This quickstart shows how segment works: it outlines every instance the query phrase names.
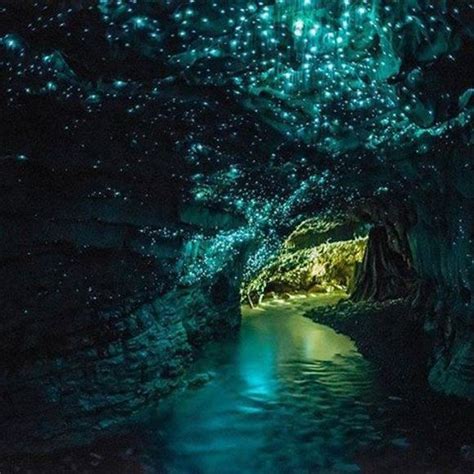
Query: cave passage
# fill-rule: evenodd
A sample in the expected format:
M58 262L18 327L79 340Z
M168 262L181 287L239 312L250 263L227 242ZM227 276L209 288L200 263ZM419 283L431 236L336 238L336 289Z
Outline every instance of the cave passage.
M474 0L112 0L36 1L2 0L0 8L0 410L0 472L149 472L169 474L351 472L456 472L474 472L474 92ZM97 450L95 443L136 432L143 438L145 453L137 458L138 469L123 466L135 456L126 454L113 469L106 462L123 454L121 448ZM42 470L34 456L53 457L51 469ZM389 379L400 381L411 398L390 388ZM332 307L328 303L344 296L351 298Z
M279 297L287 298L291 295L298 294L328 294L344 292L350 294L353 290L365 257L368 238L368 227L359 222L323 223L317 219L307 219L298 225L284 240L281 246L259 271L250 275L243 283L241 289L241 296L242 302L254 307L265 299Z

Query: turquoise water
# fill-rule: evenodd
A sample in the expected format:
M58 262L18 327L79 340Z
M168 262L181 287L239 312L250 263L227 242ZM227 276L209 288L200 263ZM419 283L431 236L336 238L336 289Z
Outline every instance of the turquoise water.
M265 303L257 309L244 309L241 331L235 339L218 342L208 346L193 369L195 374L208 374L210 380L202 386L175 395L160 406L153 424L159 428L154 432L155 448L149 457L157 472L183 473L254 473L359 472L358 452L387 443L404 450L407 442L399 432L388 433L383 426L380 406L398 402L397 398L385 393L378 384L374 367L358 353L353 342L347 337L336 333L328 327L316 324L301 315L314 304L327 304L329 297L320 299L297 297L289 301L274 301Z
M466 420L465 428L444 400L425 399L425 394L416 394L414 404L412 394L397 394L371 363L361 356L350 339L302 316L308 308L334 302L339 296L316 296L312 297L295 297L288 301L271 301L254 310L244 307L241 331L233 336L205 347L193 367L188 379L198 381L192 388L178 391L151 410L140 423L131 424L122 437L102 440L96 444L43 459L23 460L5 467L0 463L1 472L46 473L68 472L110 474L301 474L309 473L336 474L361 472L370 474L413 473L474 473L474 448L466 450L472 461L463 459L460 448L465 444L474 446L468 435L473 425L465 410L461 410L461 417Z

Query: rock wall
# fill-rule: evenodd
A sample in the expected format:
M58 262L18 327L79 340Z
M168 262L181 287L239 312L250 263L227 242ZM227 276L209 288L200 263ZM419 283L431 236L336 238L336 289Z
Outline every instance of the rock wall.
M381 301L408 295L413 283L413 271L407 264L403 255L395 250L389 239L387 229L383 226L378 225L373 227L369 233L368 244L366 248L363 261L358 270L354 287L351 297L354 301L371 300Z
M194 350L210 339L234 331L240 322L239 292L244 246L238 251L222 256L223 272L188 284L179 281L179 270L189 236L205 231L211 243L214 229L224 221L227 229L239 219L209 210L180 208L147 190L145 175L137 188L116 177L90 173L82 177L80 173L55 172L47 168L31 168L29 163L7 160L2 162L0 212L0 292L3 305L0 328L0 429L9 436L1 443L0 453L30 452L35 453L86 443L117 429L128 422L152 401L170 393L192 359ZM206 258L206 246L187 258L192 261ZM107 196L98 192L107 188L116 190ZM157 207L154 199L161 199L161 204ZM207 219L198 219L204 213Z
M450 150L431 156L432 163L429 167L420 157L412 157L402 160L396 165L412 179L403 196L392 196L385 200L372 200L359 204L357 213L360 218L383 230L386 235L386 250L396 257L397 265L385 255L370 261L366 253L366 269L354 293L356 300L372 299L377 301L395 297L408 297L414 311L406 317L421 318L431 343L432 355L428 363L430 370L429 381L436 390L474 400L474 303L472 296L474 285L474 196L473 153L471 148L462 146L454 142ZM391 285L391 292L384 289L386 280L393 281L394 274L399 284ZM373 233L369 239L368 250L376 244ZM378 280L374 276L377 272L382 276Z
M427 308L425 327L434 340L434 350L430 381L434 387L447 393L474 399L474 302L472 298L474 287L474 191L473 156L472 149L459 149L439 157L437 171L431 170L427 184L419 191L421 195L416 201L417 223L409 230L408 234L414 265L418 274L425 282L424 294L419 303Z

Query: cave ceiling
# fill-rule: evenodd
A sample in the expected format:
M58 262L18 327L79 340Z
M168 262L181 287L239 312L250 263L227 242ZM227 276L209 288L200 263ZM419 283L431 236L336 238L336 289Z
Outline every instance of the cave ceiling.
M102 182L94 192L128 199L154 193L163 207L178 208L186 203L223 210L244 218L248 225L222 232L217 249L227 248L260 231L268 235L280 226L288 229L308 214L350 204L363 197L379 196L422 185L423 169L429 170L437 156L454 147L464 148L471 139L474 2L463 0L284 0L247 1L237 0L89 1L68 2L2 2L0 40L3 122L1 127L2 159L49 170L115 177L107 187Z

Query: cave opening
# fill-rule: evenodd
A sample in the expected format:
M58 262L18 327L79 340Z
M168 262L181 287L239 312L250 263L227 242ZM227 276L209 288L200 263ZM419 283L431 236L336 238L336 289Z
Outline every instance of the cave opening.
M346 221L330 223L315 218L303 220L284 240L281 245L256 272L245 278L240 289L242 303L247 304L252 308L268 299L288 299L295 295L324 295L337 294L341 297L350 296L356 289L356 284L359 280L367 247L370 225L355 221Z

